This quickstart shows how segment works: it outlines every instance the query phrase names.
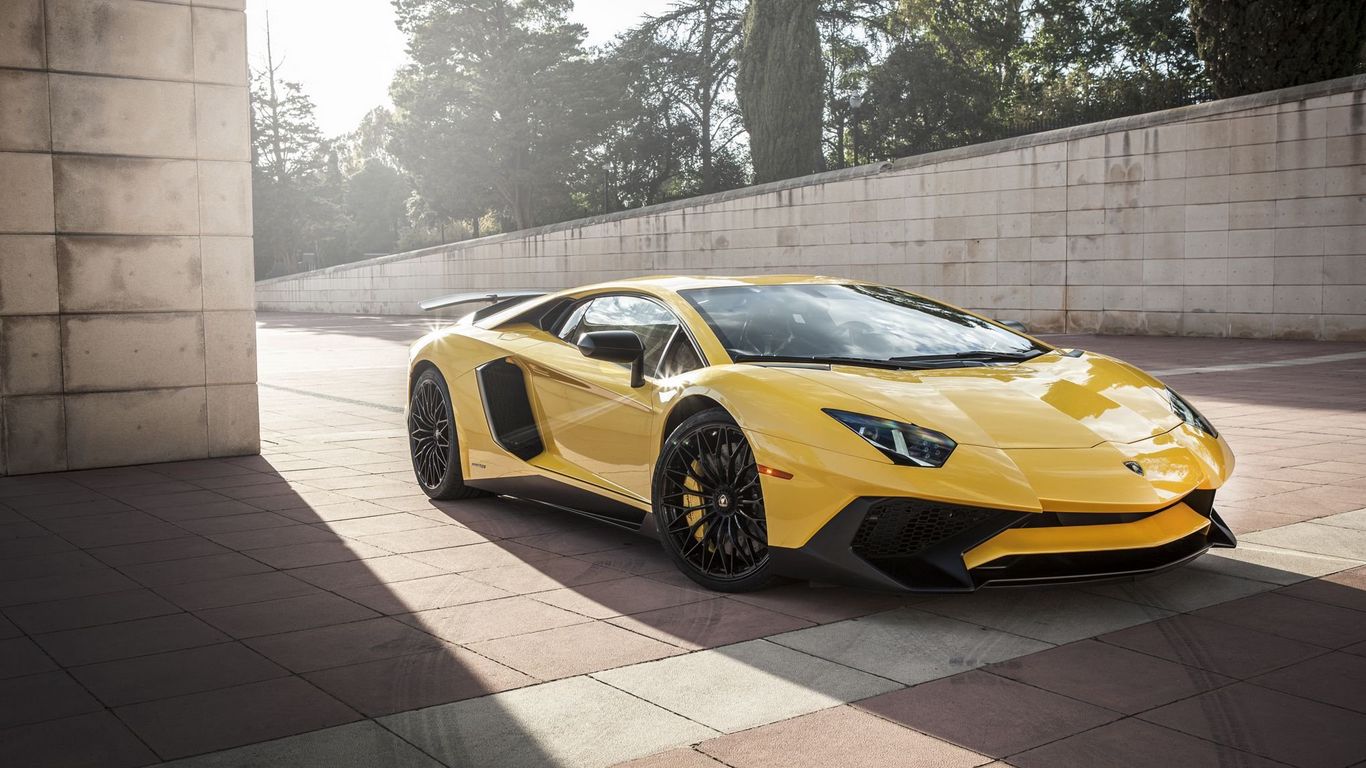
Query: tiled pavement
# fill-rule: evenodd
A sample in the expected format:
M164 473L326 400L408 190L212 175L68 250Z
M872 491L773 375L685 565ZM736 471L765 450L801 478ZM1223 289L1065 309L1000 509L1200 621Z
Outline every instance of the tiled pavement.
M1162 373L1225 430L1240 465L1218 504L1244 543L1165 576L1127 583L922 599L792 583L753 595L720 596L697 590L674 572L653 543L532 505L500 499L432 504L411 483L400 420L405 342L422 333L424 321L262 314L260 339L264 456L0 480L0 766L137 766L185 758L181 766L608 766L981 766L1348 766L1366 764L1366 345L1150 338L1054 338L1054 342L1107 351Z

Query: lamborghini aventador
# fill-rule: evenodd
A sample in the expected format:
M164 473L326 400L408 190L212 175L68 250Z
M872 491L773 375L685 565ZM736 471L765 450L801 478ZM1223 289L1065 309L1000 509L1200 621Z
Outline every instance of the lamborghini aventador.
M717 591L753 590L779 576L926 592L970 591L985 585L1017 585L1128 577L1169 568L1236 541L1213 507L1215 492L1231 473L1235 459L1214 426L1174 390L1127 363L1080 349L1057 348L1006 324L900 289L852 280L799 276L655 277L600 284L560 292L508 291L457 294L423 303L430 310L482 303L486 306L424 337L412 347L407 420L416 479L428 496L447 500L495 493L532 500L658 537L671 560L696 582Z

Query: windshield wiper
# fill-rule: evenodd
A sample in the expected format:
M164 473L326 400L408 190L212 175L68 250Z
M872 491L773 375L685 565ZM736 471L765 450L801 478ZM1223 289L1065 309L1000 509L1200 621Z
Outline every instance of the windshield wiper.
M1010 362L1022 362L1045 354L1044 350L1033 349L1025 352L999 352L982 350L953 353L912 356L901 356L890 358L891 361L921 363L930 363L944 361Z
M832 365L849 365L882 368L896 370L906 370L921 367L914 363L890 359L883 359L837 356L802 356L732 353L733 360L738 363L747 362L763 362Z
M736 363L753 362L786 363L824 365L844 365L877 368L892 370L920 370L932 368L959 367L974 364L984 364L983 361L972 359L944 358L896 358L886 359L837 356L800 356L741 354L731 354Z

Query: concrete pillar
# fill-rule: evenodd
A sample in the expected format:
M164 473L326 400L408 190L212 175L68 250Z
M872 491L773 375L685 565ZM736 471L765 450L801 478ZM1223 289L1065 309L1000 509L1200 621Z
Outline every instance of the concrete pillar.
M260 449L254 332L248 85L243 0L0 0L0 474L18 474L255 453Z

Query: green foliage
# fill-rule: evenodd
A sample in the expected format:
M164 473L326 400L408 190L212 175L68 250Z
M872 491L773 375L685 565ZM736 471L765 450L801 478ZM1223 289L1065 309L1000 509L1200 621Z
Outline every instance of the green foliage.
M744 22L736 85L743 121L749 135L756 182L761 183L812 173L821 169L821 137L825 73L817 23L818 0L751 0Z
M1347 76L1363 70L1363 48L1366 44L1366 2L1354 0L1191 0L1191 17L1200 52L1218 96L1228 97Z
M397 109L391 148L428 206L443 217L478 220L489 210L519 229L575 213L569 184L591 150L601 142L618 87L611 70L589 56L582 46L584 28L565 21L569 0L395 0L400 28L408 35L411 61L396 78L391 91Z
M253 190L254 242L257 276L264 277L297 271L304 265L305 252L318 253L320 239L338 230L341 226L334 185L328 174L328 149L319 132L313 112L314 106L297 83L277 81L272 69L254 76L251 96L252 108Z
M607 58L620 68L627 84L622 113L604 154L621 179L615 187L625 205L644 204L726 189L744 183L740 117L734 97L735 55L744 7L744 0L679 0L665 14L649 19L622 36Z

